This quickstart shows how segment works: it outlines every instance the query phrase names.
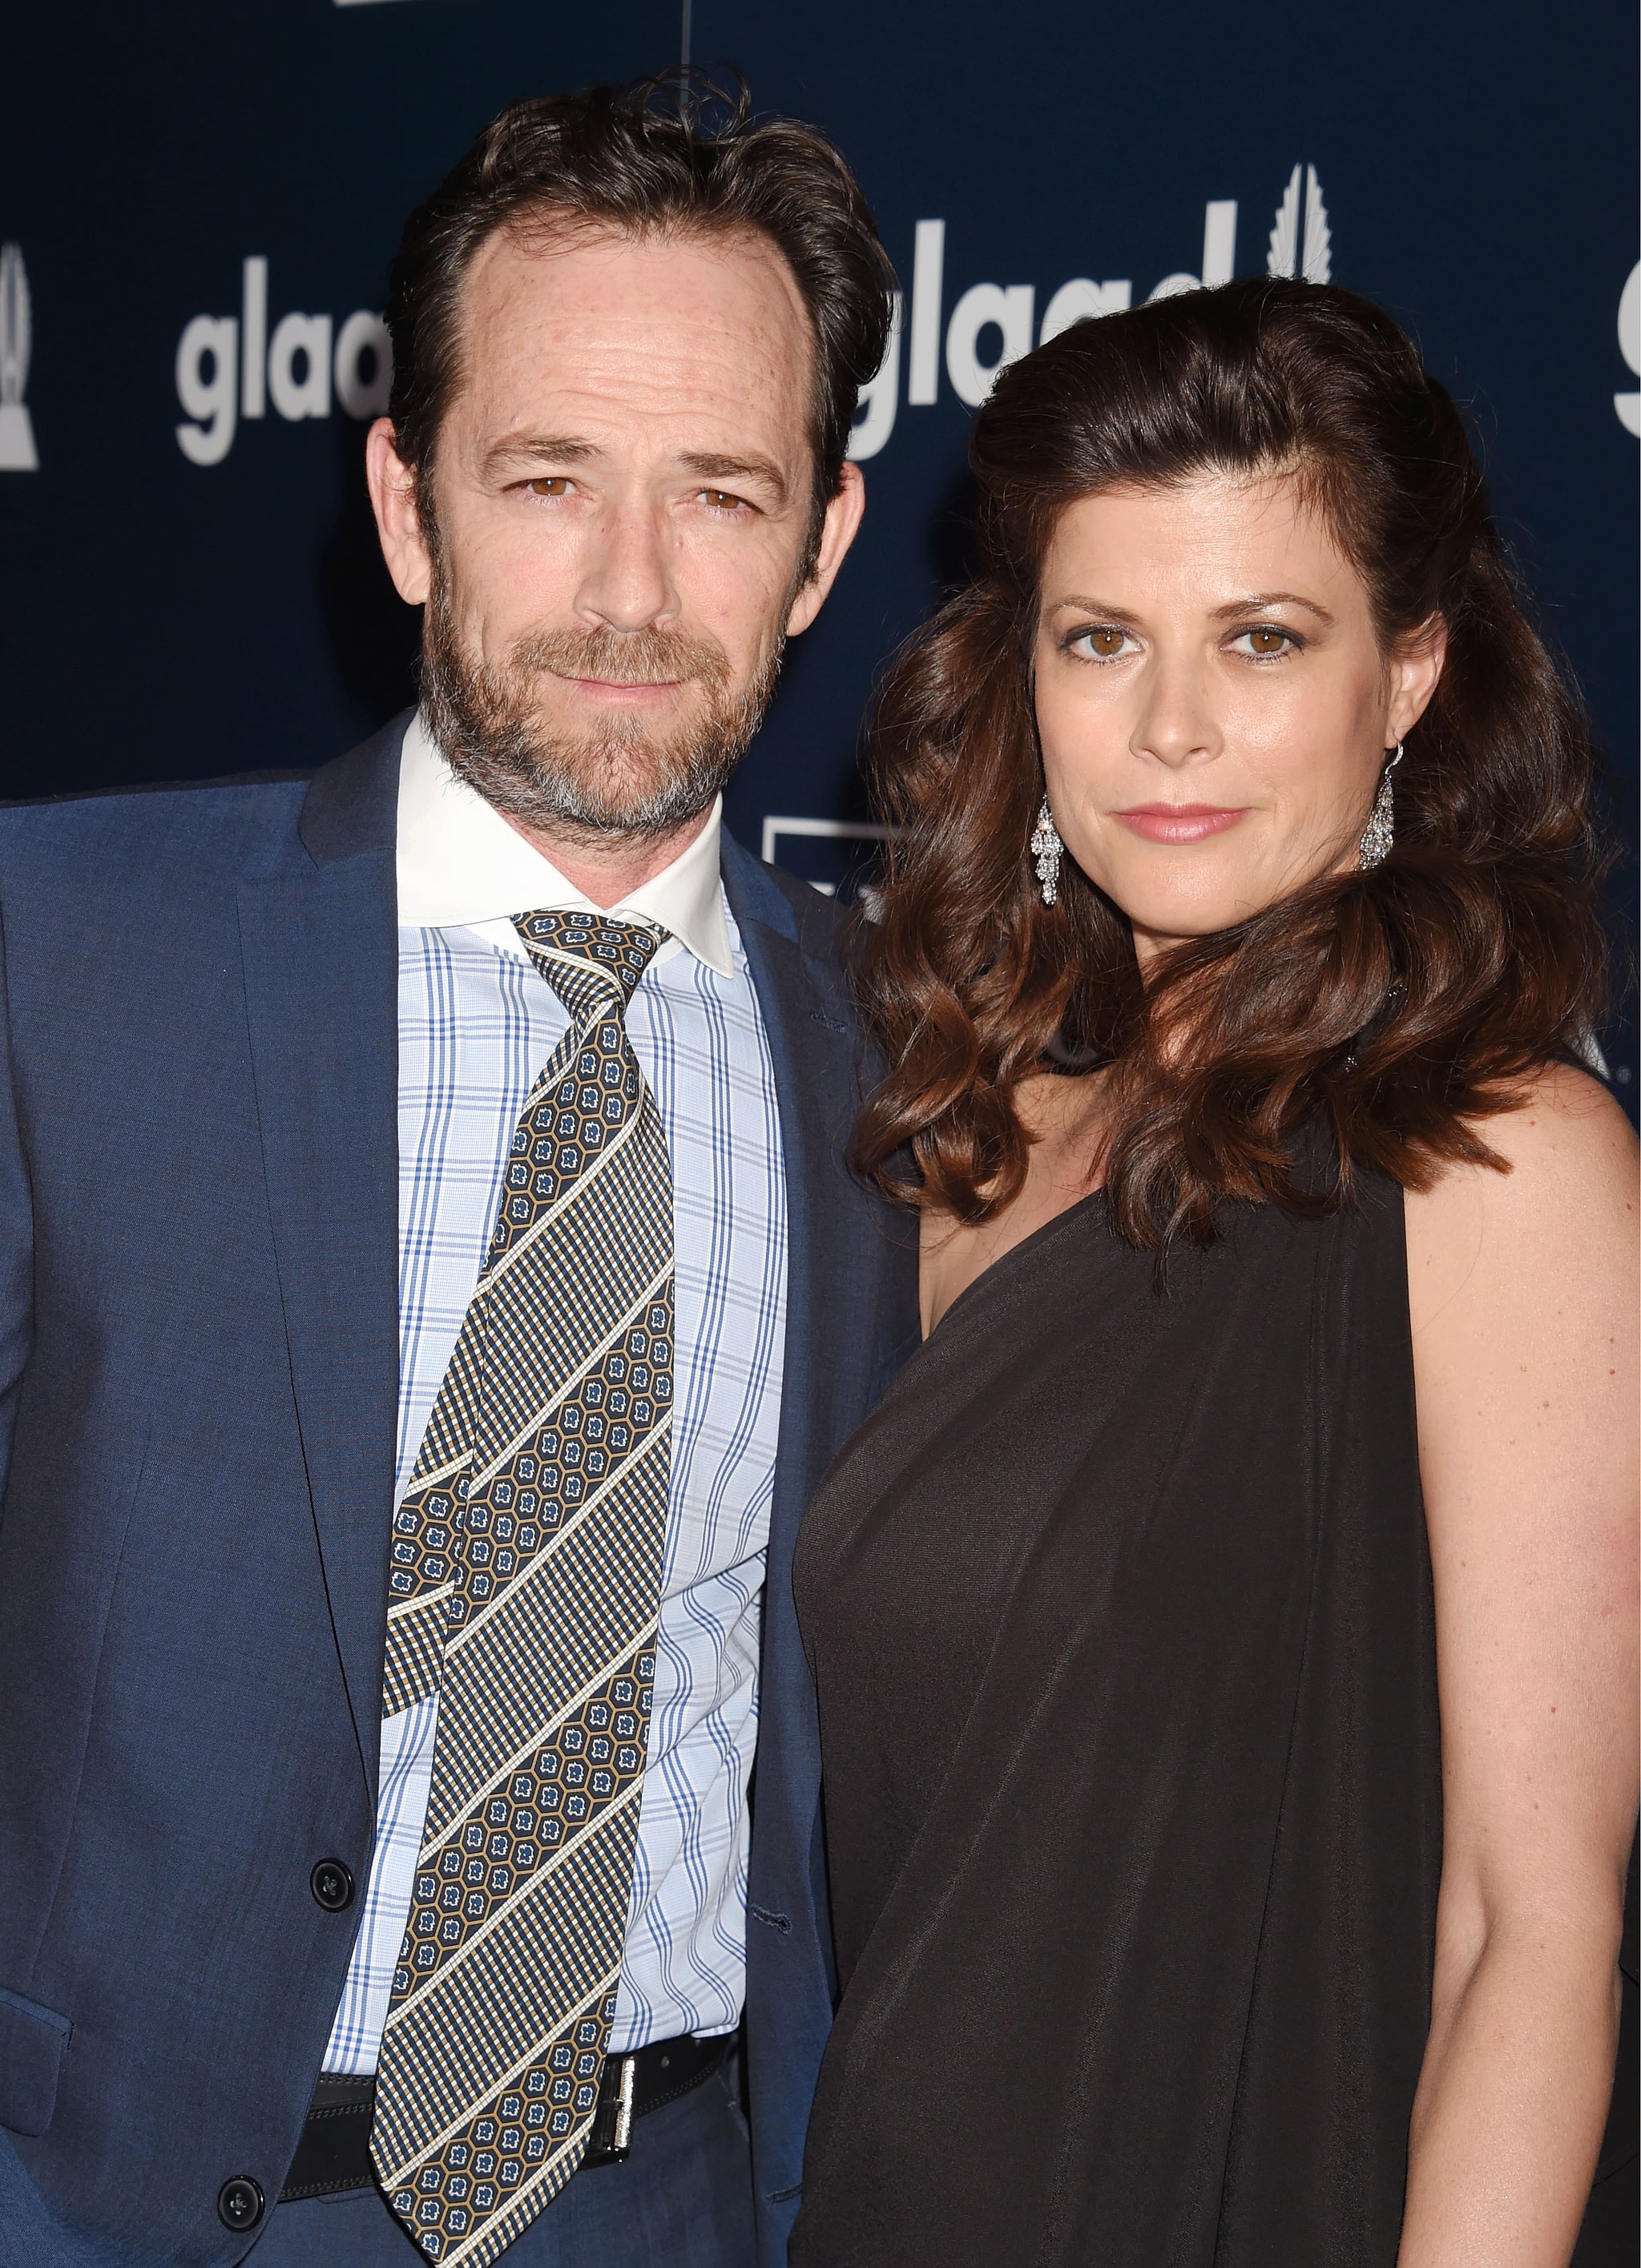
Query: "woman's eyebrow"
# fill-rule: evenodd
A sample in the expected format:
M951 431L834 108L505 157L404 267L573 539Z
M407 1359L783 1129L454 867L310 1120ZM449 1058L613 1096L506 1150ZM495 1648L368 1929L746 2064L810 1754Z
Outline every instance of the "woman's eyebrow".
M1069 608L1099 616L1101 621L1131 624L1138 622L1142 618L1138 614L1098 599L1077 594L1066 594L1051 600L1049 611Z
M1271 592L1255 594L1244 600L1232 601L1212 611L1215 619L1226 620L1259 612L1280 605L1296 606L1310 613L1328 628L1335 626L1336 617L1315 600L1297 593L1284 592Z

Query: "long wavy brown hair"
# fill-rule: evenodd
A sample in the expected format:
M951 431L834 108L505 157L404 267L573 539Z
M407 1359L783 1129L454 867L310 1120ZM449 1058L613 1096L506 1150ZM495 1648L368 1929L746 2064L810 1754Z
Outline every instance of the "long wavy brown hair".
M1076 326L1005 370L976 421L969 457L978 485L978 574L902 650L879 692L870 759L877 806L894 828L879 914L861 950L865 1012L892 1065L855 1133L856 1167L894 1197L976 1223L1006 1207L1023 1185L1029 1143L1016 1102L1021 1081L1057 1064L1108 1065L1099 1172L1115 1226L1137 1247L1212 1241L1224 1200L1272 1201L1304 1214L1340 1203L1363 1166L1421 1189L1453 1161L1500 1164L1481 1130L1544 1064L1586 1044L1601 1005L1605 969L1588 731L1579 705L1532 624L1458 411L1394 320L1369 302L1337 289L1263 278L1181 296ZM1448 637L1445 670L1395 775L1395 846L1376 870L1321 878L1232 928L1172 948L1139 980L1130 923L1066 857L1055 907L1043 906L1027 846L1044 786L1030 678L1041 567L1060 512L1104 490L1161 488L1209 470L1297 477L1362 577L1386 654L1440 617ZM1319 1189L1302 1136L1319 1127L1338 1167Z

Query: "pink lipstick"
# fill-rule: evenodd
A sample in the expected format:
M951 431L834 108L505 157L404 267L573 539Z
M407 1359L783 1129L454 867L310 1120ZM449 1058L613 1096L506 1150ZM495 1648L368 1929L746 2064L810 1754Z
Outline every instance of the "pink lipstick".
M1205 805L1154 803L1115 813L1111 815L1147 840L1167 844L1191 843L1226 831L1246 814L1243 807L1229 808Z

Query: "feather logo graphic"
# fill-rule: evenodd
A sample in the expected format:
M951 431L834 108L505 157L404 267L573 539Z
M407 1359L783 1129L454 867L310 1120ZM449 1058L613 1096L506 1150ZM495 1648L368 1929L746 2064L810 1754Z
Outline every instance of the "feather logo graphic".
M39 468L31 422L24 400L31 348L31 315L27 279L20 249L13 241L0 247L0 470L32 471Z
M1321 284L1331 280L1331 236L1327 210L1314 166L1295 165L1270 232L1267 265L1270 275L1298 278ZM1301 228L1301 185L1303 177L1303 225Z

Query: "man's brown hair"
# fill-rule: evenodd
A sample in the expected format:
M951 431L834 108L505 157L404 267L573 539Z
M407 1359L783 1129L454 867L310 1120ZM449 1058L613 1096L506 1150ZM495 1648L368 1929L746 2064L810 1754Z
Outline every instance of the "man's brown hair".
M478 251L497 231L592 225L637 238L753 231L772 242L790 268L808 316L816 353L809 423L815 472L812 551L826 503L838 493L859 387L875 374L887 345L894 277L859 185L835 148L817 130L788 118L754 118L743 81L726 94L702 73L680 69L623 88L600 84L575 93L521 100L500 114L407 222L390 275L386 317L394 351L390 409L399 457L423 475L431 468L442 419L462 376L461 285Z

